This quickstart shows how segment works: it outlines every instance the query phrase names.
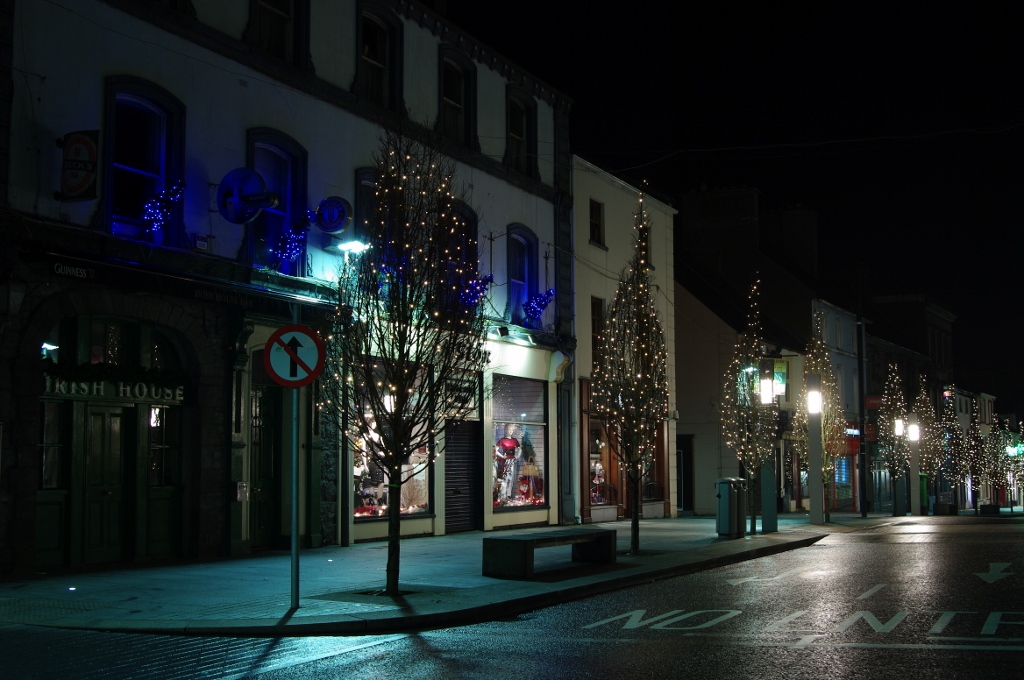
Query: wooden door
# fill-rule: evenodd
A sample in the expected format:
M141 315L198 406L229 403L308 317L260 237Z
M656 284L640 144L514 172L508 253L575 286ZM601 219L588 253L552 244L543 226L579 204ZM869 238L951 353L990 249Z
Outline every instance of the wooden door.
M273 547L280 537L280 470L282 446L281 417L281 388L264 385L255 385L252 392L251 414L250 525L251 546L254 550Z
M122 556L125 518L124 498L125 478L124 444L122 428L123 416L122 407L100 407L90 406L87 417L85 484L85 559L87 563L99 563L119 560Z

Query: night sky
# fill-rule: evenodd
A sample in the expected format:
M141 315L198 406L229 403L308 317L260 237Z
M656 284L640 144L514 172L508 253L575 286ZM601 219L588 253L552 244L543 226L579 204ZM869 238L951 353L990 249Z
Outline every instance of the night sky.
M959 372L989 370L992 377L960 384L1001 397L998 409L1024 415L1024 360L1019 349L1024 283L1019 265L1024 239L1024 2L813 3L745 2L619 3L537 0L448 0L448 17L500 53L573 99L570 143L572 152L630 181L649 180L653 192L670 198L699 188L756 187L766 207L802 205L818 211L821 271L860 293L926 293L958 316L954 326L954 363Z

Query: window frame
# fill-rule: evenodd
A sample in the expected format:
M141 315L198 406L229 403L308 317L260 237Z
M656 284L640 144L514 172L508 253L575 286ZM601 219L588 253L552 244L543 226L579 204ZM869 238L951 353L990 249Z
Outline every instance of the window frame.
M505 320L513 324L525 327L530 323L524 309L519 317L516 312L517 301L513 300L512 241L519 240L524 244L526 269L525 276L525 296L518 304L520 310L530 298L538 294L537 259L537 237L527 226L517 223L509 225L506 236L506 268L508 288L508 297L504 316Z
M537 107L536 102L526 89L518 85L508 84L506 91L505 151L503 159L503 164L532 178L539 178L539 169L537 153ZM524 116L524 124L522 145L523 149L520 154L515 154L510 141L512 137L511 120L511 112L513 104L518 104L523 108Z
M145 227L141 216L114 215L115 165L115 147L117 140L117 128L116 124L119 102L133 102L129 105L148 108L161 117L161 128L158 133L161 150L160 173L156 183L156 193L169 190L176 180L184 181L185 105L167 90L153 83L136 77L119 75L108 77L105 82L103 140L102 216L100 221L103 228L109 233L143 241ZM187 246L181 207L176 205L169 223L165 225L161 237L161 244L174 247ZM142 203L152 199L156 195L143 197Z
M312 72L314 71L310 51L310 0L289 0L291 15L284 30L286 44L283 53L275 53L259 43L259 32L256 28L260 25L261 5L269 12L278 12L275 8L270 7L265 0L249 0L249 20L243 35L243 39L254 53L276 59L284 63Z
M403 82L403 24L390 8L378 0L359 0L357 11L355 50L356 72L350 91L362 100L395 113L405 114ZM368 79L363 57L364 23L367 20L373 21L382 27L388 40L384 51L389 63L384 64L384 74L383 79L384 89L382 101L370 97L366 91Z
M450 45L441 45L439 49L438 72L438 111L436 128L444 137L479 152L480 148L477 130L477 89L475 64L466 53ZM458 125L459 133L458 137L452 135L446 115L448 98L446 96L446 68L449 65L460 73L462 80L461 120Z
M589 198L589 217L590 231L589 242L593 245L605 247L605 207L603 203L592 198ZM595 207L597 219L595 221Z
M308 154L304 147L287 134L271 128L260 127L246 130L246 167L253 170L257 146L267 148L289 160L290 170L286 223L292 229L305 218L308 208L307 188ZM264 215L262 214L246 226L247 246L244 250L248 265L255 267L260 266L272 269L272 258L261 256L257 249L257 234L262 229L266 229ZM301 251L294 261L282 262L276 270L283 274L299 277L306 276L306 255L308 244L308 230Z

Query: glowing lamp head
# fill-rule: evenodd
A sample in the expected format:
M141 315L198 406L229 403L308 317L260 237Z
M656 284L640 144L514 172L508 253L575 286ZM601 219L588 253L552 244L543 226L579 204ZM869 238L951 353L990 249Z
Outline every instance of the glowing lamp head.
M807 403L807 409L809 414L820 414L822 407L822 401L820 375L811 373L806 375Z
M920 440L920 429L918 417L916 413L911 413L908 418L907 433L908 439L915 442Z
M760 399L762 405L767 405L772 403L774 399L774 368L772 360L762 360L759 367Z
M894 434L899 437L904 436L905 432L905 424L903 418L897 418L894 422Z

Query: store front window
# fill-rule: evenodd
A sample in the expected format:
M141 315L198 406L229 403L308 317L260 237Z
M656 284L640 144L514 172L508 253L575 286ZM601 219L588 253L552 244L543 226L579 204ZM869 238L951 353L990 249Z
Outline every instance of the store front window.
M546 395L545 382L495 375L493 383L493 404L492 497L494 510L502 510L546 505L546 478L547 460Z

